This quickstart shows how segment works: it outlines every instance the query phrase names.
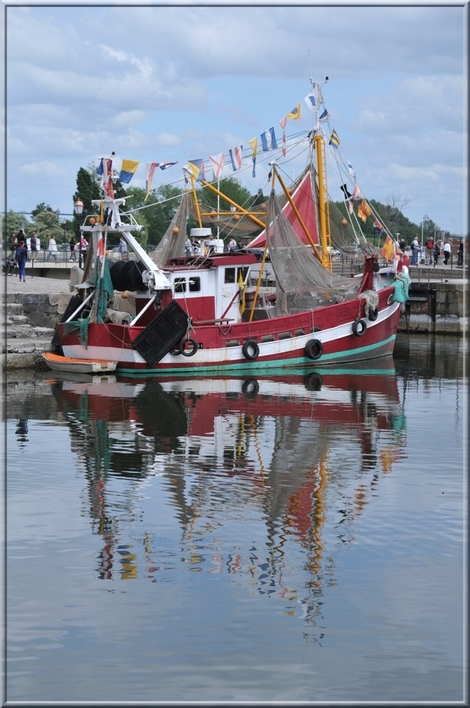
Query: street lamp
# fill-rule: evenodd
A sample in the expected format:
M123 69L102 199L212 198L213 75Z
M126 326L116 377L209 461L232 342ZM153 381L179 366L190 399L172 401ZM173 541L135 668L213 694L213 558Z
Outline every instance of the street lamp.
M74 203L74 214L78 217L82 215L84 207L83 203L79 198ZM81 232L79 232L78 241L77 247L79 252L79 267L82 268L82 257L81 240L80 235L81 237Z
M421 240L421 245L423 245L424 241L424 223L429 221L429 216L425 214L423 217L422 221Z

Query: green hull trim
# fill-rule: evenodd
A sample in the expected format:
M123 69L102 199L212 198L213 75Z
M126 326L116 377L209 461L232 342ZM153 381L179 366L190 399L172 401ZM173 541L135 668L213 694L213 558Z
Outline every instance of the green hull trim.
M213 365L207 364L195 367L187 367L139 369L119 367L115 370L117 375L136 376L193 376L212 374L224 374L264 372L268 369L271 376L274 371L284 372L288 370L293 373L292 368L301 371L328 368L328 372L332 373L330 366L339 360L352 355L359 355L372 352L395 341L395 334L387 339L375 344L362 347L346 352L339 352L322 355L321 361L309 361L305 356L288 359L282 364L278 360L266 361L254 361ZM341 373L357 373L357 369L344 369ZM391 356L390 354L381 354L374 356L370 356L370 359ZM376 373L384 373L379 369ZM355 362L347 362L351 365ZM361 369L362 374L366 372Z

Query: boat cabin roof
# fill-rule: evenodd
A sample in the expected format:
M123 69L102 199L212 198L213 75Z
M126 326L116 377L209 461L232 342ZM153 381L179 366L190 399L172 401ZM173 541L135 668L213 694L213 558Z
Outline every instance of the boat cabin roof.
M258 260L255 255L246 253L240 254L214 254L211 256L192 256L173 258L165 265L164 270L171 271L186 270L196 268L200 270L209 270L215 267L230 266L246 266L256 264Z

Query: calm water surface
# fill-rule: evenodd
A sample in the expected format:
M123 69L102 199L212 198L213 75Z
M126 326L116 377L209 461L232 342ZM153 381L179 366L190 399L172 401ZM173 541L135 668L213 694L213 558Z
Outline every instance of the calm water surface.
M456 701L464 699L464 647L466 486L465 482L467 393L462 368L462 343L458 338L399 337L394 360L370 363L370 370L351 370L237 379L127 380L10 373L6 398L6 700L29 703L33 701L283 701Z

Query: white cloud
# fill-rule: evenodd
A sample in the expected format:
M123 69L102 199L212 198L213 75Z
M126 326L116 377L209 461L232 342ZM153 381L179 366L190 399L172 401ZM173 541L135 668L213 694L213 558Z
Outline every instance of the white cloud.
M446 204L435 202L432 218L444 227L461 207L464 198L461 175L464 161L464 103L465 97L463 7L343 7L340 12L331 6L259 7L57 6L8 7L6 91L8 130L9 201L19 210L26 210L41 201L69 204L75 188L76 170L113 149L131 159L185 161L195 156L207 157L243 143L274 124L308 93L310 75L316 80L331 77L323 95L347 156L353 163L369 198L385 199L384 192L410 191L410 205L420 202L426 189L420 178L432 180L437 189L454 195ZM59 184L52 179L25 186L19 175L20 166L28 164L55 163L70 173ZM260 185L244 175L245 185L255 193ZM309 129L308 116L304 106L302 129ZM418 218L410 206L409 219ZM285 169L298 171L291 163ZM292 132L301 126L290 124Z

